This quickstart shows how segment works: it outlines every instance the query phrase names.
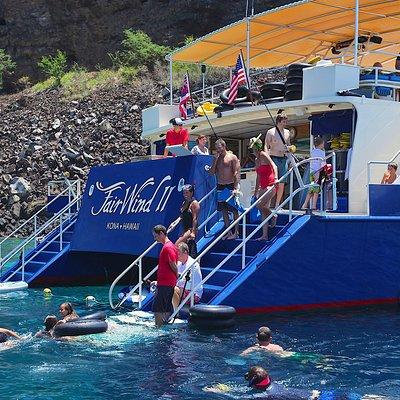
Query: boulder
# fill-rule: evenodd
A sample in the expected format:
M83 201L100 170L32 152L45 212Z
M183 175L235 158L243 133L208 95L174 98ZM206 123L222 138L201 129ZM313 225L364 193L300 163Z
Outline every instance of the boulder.
M26 198L29 193L31 189L29 182L25 179L21 177L16 177L11 180L10 185L10 193L18 195L21 198Z

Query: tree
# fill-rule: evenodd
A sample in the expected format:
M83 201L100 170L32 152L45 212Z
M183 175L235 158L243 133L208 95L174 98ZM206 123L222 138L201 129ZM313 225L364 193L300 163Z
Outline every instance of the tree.
M0 49L0 89L4 88L3 87L3 77L5 73L10 73L14 72L16 65L16 63L12 60L11 56L6 53L4 49Z
M38 65L42 72L44 72L47 76L55 78L55 84L60 87L61 83L61 79L66 72L67 68L67 57L66 53L59 50L58 49L55 56L48 55L50 56L43 56Z

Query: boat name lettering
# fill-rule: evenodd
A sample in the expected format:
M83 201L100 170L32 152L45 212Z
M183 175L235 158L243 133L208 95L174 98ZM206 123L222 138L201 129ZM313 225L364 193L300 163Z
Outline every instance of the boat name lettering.
M153 211L159 212L163 211L170 197L176 186L167 185L172 179L170 175L166 175L157 186L154 178L150 178L140 185L136 184L132 186L127 186L125 182L121 181L108 186L104 188L102 182L96 181L95 188L105 195L102 205L97 209L94 205L91 209L91 215L96 216L103 213L108 214L121 214L150 213L153 203L155 206ZM143 196L144 189L153 186L154 190L151 196ZM160 192L161 197L157 196Z

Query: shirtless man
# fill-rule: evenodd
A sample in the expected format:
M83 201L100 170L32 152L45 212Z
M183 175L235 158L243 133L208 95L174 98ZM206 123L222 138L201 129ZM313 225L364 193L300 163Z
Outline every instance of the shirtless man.
M381 181L381 184L392 184L396 181L397 177L397 171L398 167L397 163L393 162L392 162L388 164L387 171L385 172Z
M257 339L257 344L254 345L243 351L241 354L243 356L247 355L255 351L266 351L277 355L282 357L286 357L291 356L294 352L286 351L280 346L272 343L272 335L271 330L267 327L260 327L256 335Z
M217 154L210 169L210 174L216 174L217 178L217 191L222 191L227 188L233 192L237 190L240 177L240 163L237 157L233 153L227 152L225 140L219 139L215 142ZM237 220L239 216L237 209L224 201L218 201L217 209L223 213L224 224L226 228L230 226L229 212L233 212L234 220ZM235 227L234 233L230 232L226 238L229 239L234 239L238 237L239 231L238 223Z
M270 154L271 158L277 166L278 170L278 179L282 177L287 171L287 161L286 154L288 150L286 146L290 146L290 134L289 130L285 129L288 119L287 115L282 113L277 115L276 120L276 125L285 140L285 144L283 143L281 138L276 128L276 127L269 129L266 134L265 143L265 150ZM284 181L279 183L277 191L276 198L275 207L277 207L281 202L284 193L284 189L285 183L287 180L286 178Z

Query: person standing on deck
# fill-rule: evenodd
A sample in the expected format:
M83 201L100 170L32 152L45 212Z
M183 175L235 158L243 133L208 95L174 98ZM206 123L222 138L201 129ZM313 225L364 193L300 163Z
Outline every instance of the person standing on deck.
M277 115L276 120L276 126L267 131L265 141L265 150L270 154L271 158L276 165L278 170L278 179L282 177L287 171L287 161L286 154L290 145L290 131L284 127L287 125L288 117L282 113ZM286 179L278 184L275 207L278 207L281 202L284 192L284 187L287 180Z
M254 153L256 157L255 164L257 176L254 196L258 199L262 198L256 207L261 211L262 221L265 221L271 213L270 204L276 193L275 185L277 174L277 168L267 151L263 150L263 144L259 136L257 137L251 138L249 147ZM262 236L257 240L268 240L268 225L266 222L262 228Z
M174 118L169 122L174 126L168 130L166 134L166 146L178 145L182 145L184 148L188 149L189 134L187 129L183 128L183 122L181 118ZM168 151L166 148L164 151L164 156L168 156Z
M157 274L157 287L153 303L152 310L154 314L156 327L159 327L167 323L170 316L173 310L172 299L174 294L174 290L177 282L178 270L177 264L178 260L178 251L173 242L171 242L167 236L167 229L161 225L156 225L153 229L153 238L159 243L163 244L163 247L160 253Z
M209 151L207 147L206 148L207 141L207 137L204 135L200 135L196 140L197 145L192 148L191 153L194 155L209 155Z
M240 178L240 163L236 155L227 151L226 142L219 138L215 143L217 155L215 156L212 167L210 169L210 174L215 174L217 178L217 191L221 192L225 189L229 189L233 192L238 190L238 186ZM229 216L229 212L233 212L234 220L237 220L239 216L238 210L234 207L225 201L218 201L217 210L222 211L224 220L225 228L229 227L230 223ZM234 239L238 237L239 231L238 223L234 229L234 233L230 232L226 237L226 239Z

